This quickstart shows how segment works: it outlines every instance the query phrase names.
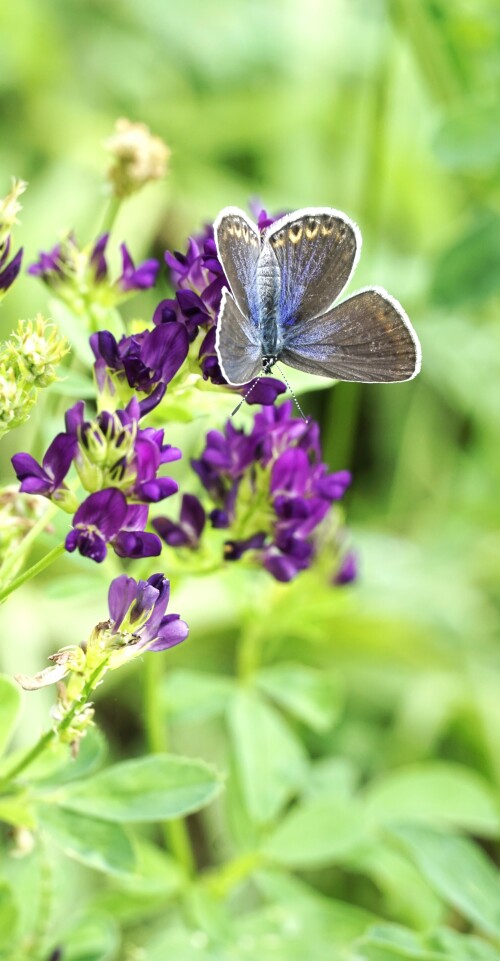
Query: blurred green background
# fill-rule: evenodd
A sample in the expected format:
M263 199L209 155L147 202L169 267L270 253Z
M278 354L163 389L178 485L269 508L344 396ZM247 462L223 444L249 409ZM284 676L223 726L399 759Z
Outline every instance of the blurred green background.
M371 283L382 285L403 302L422 341L423 367L417 381L397 386L342 385L304 397L307 409L320 419L326 458L334 468L352 467L355 479L347 503L347 517L360 567L359 584L334 597L306 574L290 587L261 587L272 607L272 652L335 672L345 693L344 709L334 731L309 743L313 755L342 754L358 765L364 776L429 757L458 760L500 786L500 647L498 635L500 590L500 6L496 0L200 0L171 3L160 0L23 0L0 6L0 195L7 192L11 174L30 182L16 239L26 247L26 263L57 240L60 231L74 226L83 242L95 235L105 202L101 176L107 159L101 145L119 115L146 122L173 149L168 183L149 187L122 210L115 232L116 240L126 238L135 256L185 245L187 236L229 203L244 206L257 196L271 212L320 203L345 210L361 227L365 245L352 289ZM57 582L35 583L0 611L3 670L37 670L48 652L78 639L74 634L104 616L107 579L74 558L60 570ZM172 654L169 665L230 672L247 597L236 573L227 577L174 589L175 606L192 625L191 642ZM99 711L116 750L128 756L139 749L138 698L134 683L140 664L109 684ZM34 278L19 280L2 306L0 325L4 337L19 318L46 309L46 293ZM176 726L175 745L210 756L218 750L209 730ZM51 695L35 695L25 714L25 739L43 725ZM2 482L12 481L8 457L31 433L10 436L0 448ZM260 594L255 594L253 630L269 642L269 627ZM74 600L70 593L80 570L87 588ZM207 423L197 424L198 448Z

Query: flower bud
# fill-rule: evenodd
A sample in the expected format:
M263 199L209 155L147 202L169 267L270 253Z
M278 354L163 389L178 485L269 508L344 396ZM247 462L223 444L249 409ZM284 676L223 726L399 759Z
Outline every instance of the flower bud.
M107 173L114 195L119 198L124 198L136 192L149 182L164 178L167 172L167 164L171 151L160 137L152 135L148 127L142 123L134 123L124 118L117 120L114 134L105 141L104 145L111 154L113 159Z

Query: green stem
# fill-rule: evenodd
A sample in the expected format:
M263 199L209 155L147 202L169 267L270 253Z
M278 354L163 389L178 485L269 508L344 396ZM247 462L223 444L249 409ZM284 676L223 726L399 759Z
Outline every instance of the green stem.
M0 583L4 583L8 579L8 575L15 569L19 561L24 561L28 550L37 538L39 534L43 532L51 518L57 513L58 508L56 504L51 504L26 535L16 549L8 554L0 568Z
M110 233L117 217L122 202L122 198L112 195L109 200L106 208L104 214L99 231L99 234Z
M66 731L71 724L79 709L85 704L105 669L107 661L103 660L93 671L78 697L76 697L70 709L64 716L57 726L45 732L36 743L4 776L0 781L0 791L33 763L58 736Z
M427 3L422 0L390 0L390 10L397 27L406 32L408 43L413 47L416 60L431 92L438 102L449 104L462 92L460 78L450 56L450 50L446 43L446 38L436 25Z
M64 543L56 546L39 561L16 578L0 592L0 603L2 603L8 596L25 583L34 578L51 564L64 553L65 547Z
M158 657L153 654L146 654L144 665L144 696L145 730L147 744L151 753L166 753L169 749L169 743L167 727L163 714L163 709L161 701L161 687L162 673ZM189 876L194 876L196 869L195 861L185 820L177 819L163 822L163 831L166 844L175 858Z

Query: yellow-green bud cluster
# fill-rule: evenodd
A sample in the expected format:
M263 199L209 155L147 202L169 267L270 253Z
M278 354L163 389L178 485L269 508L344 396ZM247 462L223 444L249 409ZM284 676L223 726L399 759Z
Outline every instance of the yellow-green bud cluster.
M57 379L55 369L70 348L67 341L39 314L34 320L20 320L17 329L11 336L9 340L0 345L0 437L10 430L24 423L36 401L39 389L48 386Z
M115 196L119 198L124 198L136 192L149 182L166 177L168 161L171 151L161 138L152 135L148 127L141 123L134 123L121 117L116 123L114 134L105 141L104 146L112 155L113 159L107 174Z
M24 181L13 179L11 190L7 196L0 201L0 247L5 243L14 225L18 223L17 216L21 209L21 205L18 201L18 199L26 189L27 185Z

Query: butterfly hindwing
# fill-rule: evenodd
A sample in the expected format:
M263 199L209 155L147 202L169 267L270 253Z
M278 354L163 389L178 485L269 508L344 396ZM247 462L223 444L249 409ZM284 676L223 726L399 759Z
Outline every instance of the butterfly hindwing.
M230 385L240 385L248 383L262 372L262 355L258 331L242 313L226 287L223 292L217 327L216 340L216 351L223 374Z
M260 232L244 212L235 207L227 207L220 212L214 224L214 233L219 258L239 309L249 318L255 317L257 308L256 299L256 271L261 247Z
M270 244L280 267L281 284L279 325L286 327L294 323L318 316L330 308L346 285L355 267L361 248L361 236L357 225L341 212L330 208L305 208L278 220L266 231L265 242Z
M406 381L414 377L420 369L420 345L414 330L402 306L383 289L375 287L360 291L321 316L291 326L286 332L281 358L284 363L304 371L336 379L369 383Z

